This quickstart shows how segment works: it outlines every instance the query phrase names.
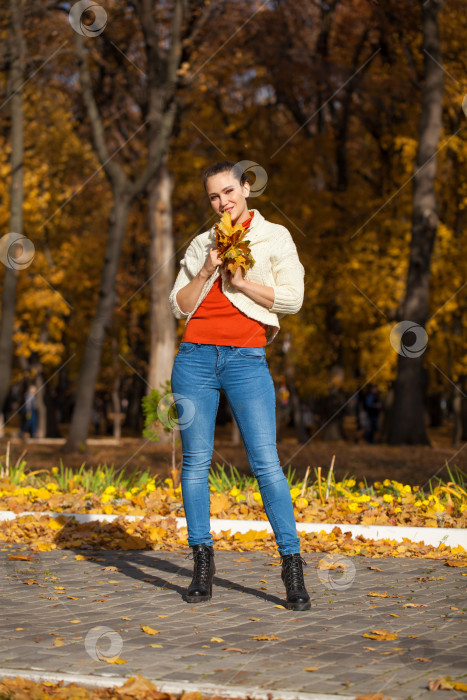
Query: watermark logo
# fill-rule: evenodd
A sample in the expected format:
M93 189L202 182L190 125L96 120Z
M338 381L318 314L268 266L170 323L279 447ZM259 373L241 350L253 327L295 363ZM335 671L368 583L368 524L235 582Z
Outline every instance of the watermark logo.
M162 397L158 404L157 409L158 419L164 427L171 429L175 427L182 430L190 426L194 420L196 411L193 402L188 398L180 394L174 393L169 393Z
M73 30L80 35L88 37L97 37L103 32L107 24L107 14L103 7L99 5L92 0L79 0L79 2L75 3L70 10L68 17Z
M236 178L239 179L243 173L247 176L250 183L250 190L249 197L258 197L263 193L266 187L268 179L266 171L258 164L255 162L246 160L236 163L232 170ZM254 182L250 182L252 178Z
M426 330L418 324L410 321L402 321L393 327L390 334L390 342L395 351L403 357L412 358L420 357L426 349L428 342L428 336Z
M84 644L87 654L95 661L103 661L111 662L118 658L123 647L123 641L119 633L109 627L103 626L95 626L87 633ZM109 645L107 649L102 650L100 646L104 640Z
M338 555L327 555L319 560L317 568L318 576L320 581L326 588L334 590L345 590L351 587L356 577L356 569L352 560L344 556Z
M32 241L22 234L11 232L0 238L0 261L8 268L15 270L21 270L27 268L33 261L35 254L35 248Z

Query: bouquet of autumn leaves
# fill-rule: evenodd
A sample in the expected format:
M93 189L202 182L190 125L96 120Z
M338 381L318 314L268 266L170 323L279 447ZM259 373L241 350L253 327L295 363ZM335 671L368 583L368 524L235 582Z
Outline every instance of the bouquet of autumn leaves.
M240 266L244 273L256 263L251 253L249 245L251 241L243 240L249 229L244 229L241 224L232 225L230 212L225 212L219 222L215 224L214 229L216 233L216 246L219 255L222 259L224 268L233 275Z

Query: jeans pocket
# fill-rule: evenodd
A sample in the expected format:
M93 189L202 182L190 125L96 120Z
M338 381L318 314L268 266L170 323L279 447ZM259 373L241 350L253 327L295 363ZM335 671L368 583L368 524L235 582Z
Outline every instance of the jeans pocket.
M243 357L248 357L265 358L265 351L264 347L237 347L237 353Z
M179 346L178 353L176 354L188 354L194 351L196 347L196 345L197 344L184 341L182 342L181 342Z

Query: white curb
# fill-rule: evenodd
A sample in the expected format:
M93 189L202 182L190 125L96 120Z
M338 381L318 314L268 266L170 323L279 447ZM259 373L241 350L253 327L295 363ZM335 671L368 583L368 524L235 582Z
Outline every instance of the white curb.
M150 679L156 686L158 691L175 694L180 694L184 692L199 692L204 695L211 696L219 696L229 698L252 698L256 700L356 700L356 695L320 694L316 693L270 690L262 690L249 686L221 685L206 683L199 683L191 681L168 682ZM91 688L106 688L123 685L131 676L93 675L31 670L0 668L0 679L5 677L12 678L19 676L24 679L39 682L45 681L52 682L76 683Z
M467 550L467 528L439 528L353 524L339 523L320 523L296 522L297 533L322 532L329 533L337 526L343 534L349 531L353 537L362 536L367 539L387 539L402 543L405 538L414 543L420 543L437 547L442 543L453 548L460 545ZM237 533L244 533L250 530L265 530L269 533L274 532L269 521L235 520L211 518L210 523L212 533L230 530L231 534ZM11 520L24 515L47 515L55 518L60 516L75 517L78 522L106 521L110 522L117 518L118 514L73 513L69 512L62 513L46 511L42 512L34 511L26 511L18 514L11 511L0 511L0 520ZM186 519L182 517L170 516L161 516L175 518L178 527L186 527ZM141 519L143 515L123 515L129 521Z

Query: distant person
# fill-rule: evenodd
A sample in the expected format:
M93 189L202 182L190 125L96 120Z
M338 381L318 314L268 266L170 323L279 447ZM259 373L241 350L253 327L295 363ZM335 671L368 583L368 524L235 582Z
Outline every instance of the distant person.
M358 400L355 406L355 413L357 425L357 428L354 440L355 444L359 444L361 440L365 440L365 437L368 432L370 428L370 422L369 417L364 405L364 398L358 393Z
M23 415L24 419L21 428L21 436L28 432L32 438L35 438L37 433L38 423L38 417L37 398L36 396L37 390L34 385L30 385L26 391L23 409Z
M102 422L101 409L102 403L100 399L96 399L92 409L91 420L94 430L94 435L99 435L101 432Z
M288 609L307 610L312 606L304 582L300 547L290 490L277 453L276 434L275 389L265 356L265 348L279 332L279 319L286 314L296 314L302 305L304 289L304 271L290 232L284 227L267 221L257 209L249 210L247 200L251 189L245 174L234 162L225 161L208 168L203 177L205 192L214 211L220 216L229 211L232 224L243 226L255 263L245 276L241 267L233 274L227 271L217 248L215 227L196 236L186 250L180 270L169 298L174 315L179 319L186 319L185 331L174 362L171 379L171 390L183 398L176 406L180 426L183 454L181 485L188 530L188 543L193 550L194 566L193 579L187 590L186 601L192 603L209 600L212 594L212 579L215 572L213 542L210 526L210 496L208 478L214 443L214 431L220 390L224 391L238 425L253 473L257 479L266 514L272 526L282 561L281 576L286 588Z
M375 435L378 430L378 421L380 412L382 408L382 404L378 387L375 385L371 385L370 390L364 399L364 408L368 417L368 423L364 437L369 444L373 444L375 440Z

